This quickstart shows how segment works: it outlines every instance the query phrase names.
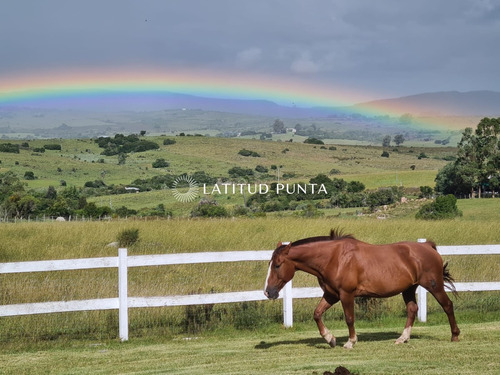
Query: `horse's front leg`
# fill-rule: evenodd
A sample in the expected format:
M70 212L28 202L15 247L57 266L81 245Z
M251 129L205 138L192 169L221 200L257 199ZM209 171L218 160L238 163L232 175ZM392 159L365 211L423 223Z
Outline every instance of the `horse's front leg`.
M322 320L322 316L332 305L336 303L339 299L329 294L325 293L323 297L316 308L314 312L314 319L316 322L320 334L332 348L336 346L336 340L332 333L327 329Z
M357 337L355 333L354 322L354 294L343 294L340 299L343 307L346 323L348 327L349 333L349 338L348 342L343 346L347 349L352 349L354 345L357 341Z

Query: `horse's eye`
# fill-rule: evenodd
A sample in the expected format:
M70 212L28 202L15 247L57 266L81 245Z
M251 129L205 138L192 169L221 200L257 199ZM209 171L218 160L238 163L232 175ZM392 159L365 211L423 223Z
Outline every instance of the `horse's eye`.
M282 264L277 265L279 264L275 264L274 267L275 269L279 269L281 265Z

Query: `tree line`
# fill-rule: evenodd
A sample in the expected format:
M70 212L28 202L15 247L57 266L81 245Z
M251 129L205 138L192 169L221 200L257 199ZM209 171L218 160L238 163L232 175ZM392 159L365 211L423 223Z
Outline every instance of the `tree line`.
M448 164L438 172L435 180L436 184L435 189L437 193L445 195L451 194L457 197L467 195L472 197L476 196L480 198L487 192L494 197L500 188L500 118L490 118L484 117L474 130L470 127L466 128L458 145L457 157L455 161Z

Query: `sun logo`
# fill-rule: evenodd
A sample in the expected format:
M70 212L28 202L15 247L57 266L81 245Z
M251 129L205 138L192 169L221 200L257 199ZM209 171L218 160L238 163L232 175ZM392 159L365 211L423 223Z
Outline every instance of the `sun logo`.
M179 201L184 203L193 201L198 195L199 187L197 182L193 178L186 175L182 175L177 177L174 182L172 186L172 191L175 198Z

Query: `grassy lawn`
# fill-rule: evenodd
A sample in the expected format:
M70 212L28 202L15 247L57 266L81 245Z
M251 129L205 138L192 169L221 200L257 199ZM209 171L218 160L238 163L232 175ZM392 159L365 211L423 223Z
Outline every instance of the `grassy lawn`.
M343 366L357 374L498 374L498 353L500 349L500 322L461 324L462 334L460 343L449 343L449 327L445 325L417 325L412 332L412 338L408 344L393 345L402 327L358 328L359 341L353 350L345 350L341 346L331 349L318 334L313 326L309 324L290 329L271 328L263 331L228 331L205 335L135 339L127 343L119 343L115 341L72 341L45 343L26 350L11 348L0 353L0 371L4 374L133 374L270 374L321 374L325 371L334 371L337 366ZM337 333L339 343L346 341L346 330L343 326Z

